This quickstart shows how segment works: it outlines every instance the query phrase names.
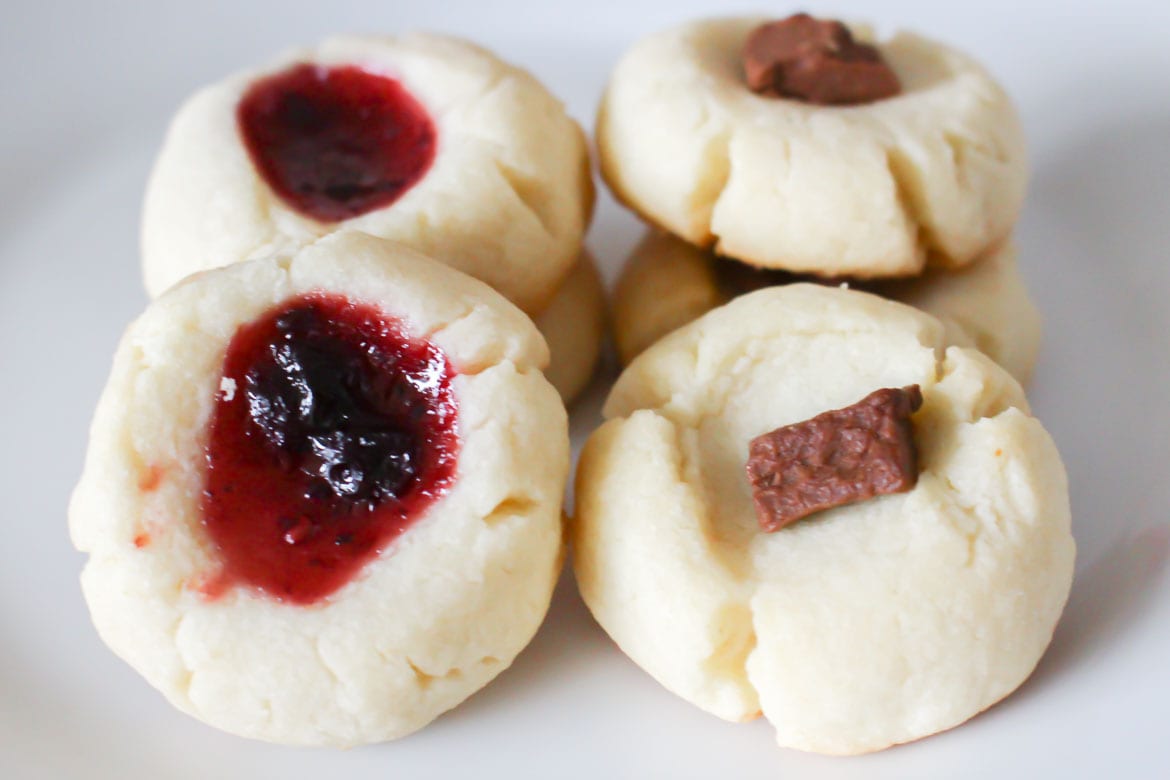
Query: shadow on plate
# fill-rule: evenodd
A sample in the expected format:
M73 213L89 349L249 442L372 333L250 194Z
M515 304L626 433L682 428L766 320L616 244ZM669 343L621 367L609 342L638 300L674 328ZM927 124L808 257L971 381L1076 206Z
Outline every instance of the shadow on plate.
M1170 285L1170 187L1170 120L1170 116L1122 117L1087 133L1042 162L1037 169L1022 235L1026 261L1037 262L1032 288L1048 316L1048 339L1034 386L1040 415L1058 441L1068 470L1079 567L1068 605L1049 651L1026 688L1033 692L1093 657L1132 629L1158 591L1170 552L1170 483L1156 477L1170 460L1170 330L1164 300Z
M1078 575L1068 604L1048 651L1025 688L1031 690L1086 662L1119 637L1136 621L1153 598L1170 558L1170 524L1145 528L1124 540Z

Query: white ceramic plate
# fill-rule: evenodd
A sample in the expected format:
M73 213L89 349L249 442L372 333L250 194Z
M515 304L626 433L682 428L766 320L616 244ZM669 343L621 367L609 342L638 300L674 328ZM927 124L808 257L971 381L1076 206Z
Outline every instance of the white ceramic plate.
M869 757L832 759L779 750L765 722L734 726L709 717L665 691L620 654L588 616L569 579L562 583L545 626L512 668L468 702L410 739L344 753L279 748L223 735L178 713L102 645L89 623L76 580L83 558L70 548L65 528L65 501L79 473L87 427L120 330L145 305L138 276L136 233L142 186L170 113L196 86L330 32L427 28L467 35L534 70L587 125L608 71L621 51L642 34L694 16L729 12L725 3L676 0L656 4L379 1L135 3L7 3L0 24L0 478L4 513L0 539L0 777L223 778L552 777L1170 777L1166 716L1170 688L1170 335L1170 14L1165 3L948 3L802 3L812 10L918 29L976 53L998 74L1021 105L1033 149L1034 179L1019 237L1023 267L1047 319L1046 344L1032 389L1033 405L1062 448L1070 476L1079 555L1074 593L1050 651L1031 680L1010 699L952 732ZM589 240L611 277L639 232L634 220L604 197ZM574 416L578 439L595 424L601 386Z

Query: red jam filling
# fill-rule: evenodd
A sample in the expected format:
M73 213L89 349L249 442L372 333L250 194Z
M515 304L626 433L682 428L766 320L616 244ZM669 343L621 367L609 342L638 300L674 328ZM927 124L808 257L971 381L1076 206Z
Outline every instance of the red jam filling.
M209 427L206 482L202 504L203 521L224 566L211 596L231 584L251 585L281 600L303 605L317 602L341 588L424 513L453 481L459 446L456 404L450 381L455 373L443 354L429 342L408 337L396 322L373 308L335 295L313 294L287 301L236 332L226 352L222 386Z
M254 83L237 106L237 125L253 162L266 183L288 206L317 221L334 222L352 218L390 205L421 179L433 162L436 148L436 129L424 108L398 81L351 66L331 67L302 63Z

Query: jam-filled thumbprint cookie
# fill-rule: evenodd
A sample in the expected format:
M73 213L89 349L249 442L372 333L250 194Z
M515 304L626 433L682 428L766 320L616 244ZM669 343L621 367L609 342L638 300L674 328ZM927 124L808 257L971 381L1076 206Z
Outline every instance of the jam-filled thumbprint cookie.
M353 229L400 242L488 283L529 314L540 313L575 263L594 202L585 136L558 100L531 75L465 40L430 34L413 34L400 37L335 37L313 48L289 52L263 69L238 74L199 91L182 106L171 125L148 186L142 221L143 267L146 289L154 297L189 273L237 261L292 251L331 233Z
M542 373L548 348L529 318L486 285L402 246L353 232L328 237L293 254L244 262L194 275L161 296L126 330L95 414L85 466L70 506L70 529L75 546L89 554L81 582L95 624L104 641L180 709L223 730L258 739L300 745L349 746L403 737L461 702L505 669L533 636L547 609L562 559L562 495L569 465L567 422L562 401Z

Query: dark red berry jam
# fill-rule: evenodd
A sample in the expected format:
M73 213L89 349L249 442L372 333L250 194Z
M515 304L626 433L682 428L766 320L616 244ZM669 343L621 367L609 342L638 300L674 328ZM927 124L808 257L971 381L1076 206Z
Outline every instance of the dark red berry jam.
M407 337L397 322L373 308L334 295L314 294L287 301L236 332L226 352L222 387L209 428L206 484L202 505L204 523L224 565L217 584L250 584L279 599L299 604L315 603L345 585L445 492L453 480L459 447L456 403L450 382L455 373L441 351L427 341Z
M422 178L433 162L436 148L436 129L424 108L398 81L351 66L335 67L301 64L253 83L237 106L238 127L253 162L267 184L288 206L311 218L325 222L345 220L390 205Z

